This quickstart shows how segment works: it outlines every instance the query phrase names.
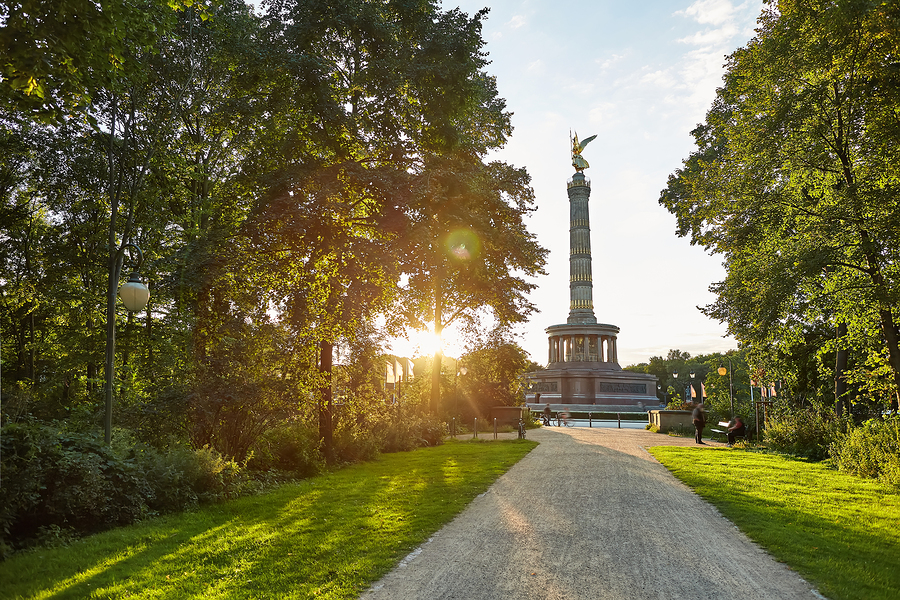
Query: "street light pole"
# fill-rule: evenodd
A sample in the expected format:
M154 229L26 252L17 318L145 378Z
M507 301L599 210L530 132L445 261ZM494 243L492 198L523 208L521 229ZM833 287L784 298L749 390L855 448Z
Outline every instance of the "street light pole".
M692 399L691 391L695 377L695 373L692 369L689 373L690 380L687 383L684 402L686 403L691 401ZM677 380L678 376L678 372L674 371L672 375ZM701 399L702 402L702 396Z
M464 366L458 368L455 384L454 396L455 406L454 412L457 419L461 418L460 417L458 406L459 391L458 388L458 381L461 377L466 375L468 369Z
M106 363L105 364L105 413L104 424L106 445L111 443L112 416L115 375L114 357L115 351L115 302L113 298L111 314L108 314ZM127 242L122 248L130 247L136 251L138 258L134 269L127 282L119 288L118 294L127 310L134 312L142 310L146 305L149 299L149 289L141 281L138 271L143 261L143 256L140 248L133 244ZM112 265L114 269L116 265Z

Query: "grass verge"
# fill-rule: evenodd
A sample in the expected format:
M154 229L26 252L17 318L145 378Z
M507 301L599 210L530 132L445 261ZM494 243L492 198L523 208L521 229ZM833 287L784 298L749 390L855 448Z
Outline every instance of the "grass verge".
M821 463L814 463L779 455L716 448L654 447L649 451L678 478L690 487L774 557L794 569L832 600L894 600L900 596L900 570L897 565L900 554L900 493L874 481L857 478L834 470Z
M454 516L537 444L531 441L461 442L451 441L441 446L382 456L378 461L356 465L284 487L265 495L236 500L95 535L64 548L44 549L20 555L0 564L0 598L230 598L354 598Z

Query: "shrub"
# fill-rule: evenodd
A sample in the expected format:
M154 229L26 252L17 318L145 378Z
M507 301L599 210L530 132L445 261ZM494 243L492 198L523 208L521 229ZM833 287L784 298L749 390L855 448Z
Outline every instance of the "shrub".
M449 435L449 431L446 423L430 415L428 416L418 416L410 418L407 424L409 437L414 447L429 446L435 446L441 444L445 436Z
M0 492L0 559L15 549L55 540L61 540L137 521L149 515L183 510L199 503L235 497L248 491L249 480L241 466L207 448L194 451L183 447L164 451L137 443L124 431L115 431L114 444L108 446L97 434L75 433L58 426L21 422L4 426L0 437L1 467L4 479Z
M770 419L764 431L764 440L769 448L794 455L815 460L822 460L828 457L828 448L848 425L848 421L837 417L825 409L805 408L803 409L786 409Z
M371 430L367 430L360 427L341 427L335 433L333 440L336 458L339 462L348 463L355 463L375 459L381 453L382 441Z
M153 491L152 496L148 498L148 507L154 513L162 514L191 508L199 504L200 497L190 475L195 471L196 458L193 451L186 448L174 448L165 453L149 448L139 449L147 480Z
M881 480L889 485L900 486L900 415L884 419L870 419L859 426L851 428L833 441L830 447L830 454L838 469L863 477Z
M68 432L50 426L27 423L15 423L4 426L2 436L2 467L5 485L0 490L0 540L15 546L26 545L21 541L33 539L42 531L73 530L79 533L89 533L112 526L134 522L147 514L148 508L145 499L152 494L139 465L132 457L122 458L115 455L113 449L96 436Z
M267 430L251 447L251 457L248 461L248 468L259 471L278 470L291 473L299 477L308 477L320 472L322 465L318 432L314 427L298 422L295 422Z
M679 400L671 400L664 410L678 410L683 411L685 410L690 411L694 409L693 405Z
M401 419L383 418L375 422L372 427L373 434L379 441L382 452L408 451L423 446L434 446L443 442L443 438L449 434L448 424L430 415L404 414ZM457 423L457 432L460 433L465 429Z

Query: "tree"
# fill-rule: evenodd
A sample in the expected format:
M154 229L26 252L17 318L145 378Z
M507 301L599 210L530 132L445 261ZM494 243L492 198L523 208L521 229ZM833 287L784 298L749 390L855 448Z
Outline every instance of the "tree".
M752 349L789 347L827 324L816 343L820 354L852 345L870 357L884 350L892 372L893 407L900 382L900 350L894 312L897 305L900 202L897 166L900 125L895 116L900 97L896 68L898 7L893 3L787 0L770 4L760 17L757 37L729 57L725 79L705 122L692 132L699 148L671 178L659 201L678 217L678 233L725 257L726 279L712 287L719 298L703 312L728 324L730 332ZM848 335L835 336L842 323ZM873 337L874 327L880 327L880 336Z
M463 422L471 422L472 417L482 418L490 413L490 408L494 406L515 406L524 403L525 384L524 375L532 366L527 354L515 340L508 328L500 326L495 328L472 344L460 359L460 363L466 367L467 371L462 383L457 391L464 400L460 413Z
M0 17L4 23L0 30L0 102L9 110L22 112L44 121L54 120L72 116L92 118L85 111L100 91L121 75L122 70L130 70L135 59L135 48L152 51L160 35L172 25L177 12L196 5L204 19L209 18L199 2L175 0L146 0L138 3L119 0L65 0L49 3L36 0L5 0L0 3Z
M335 348L363 347L378 315L402 310L401 326L433 315L434 271L456 290L445 306L458 307L474 323L491 302L502 320L512 321L531 311L524 276L539 271L544 254L521 223L532 202L527 172L483 159L509 136L509 117L484 66L481 13L471 17L428 0L401 2L297 0L272 2L259 18L240 0L223 0L206 9L177 2L130 4L123 20L116 18L120 7L103 0L83 12L101 17L93 29L73 20L73 31L95 34L79 48L51 22L45 5L15 4L0 43L37 25L38 64L27 78L27 55L2 57L32 83L0 81L0 213L4 217L0 255L0 319L4 327L2 376L35 400L20 412L94 428L103 408L101 364L104 343L115 367L105 377L108 395L116 392L116 423L161 446L174 438L243 458L259 432L282 422L316 423L332 457L334 375L354 372L354 394L375 398L361 379L371 352L360 352L355 370L335 360ZM141 273L153 290L145 312L127 315L115 298L123 267L130 261L131 243L141 247L145 258ZM61 24L80 5L75 0L58 4ZM421 248L437 254L439 245L449 255L418 257L407 254ZM365 401L353 398L356 415L366 414ZM404 272L415 285L401 290ZM148 28L128 28L129 18Z
M524 216L532 210L533 196L526 171L498 162L486 164L477 159L435 160L419 179L426 185L417 197L419 203L411 221L404 269L410 274L404 300L407 313L418 323L431 322L436 336L440 337L444 328L457 321L463 321L472 330L487 310L500 326L524 321L534 308L525 295L535 286L523 277L543 273L546 252L524 226ZM440 400L439 369L434 367L430 410L434 413L441 411ZM441 365L442 354L439 348L434 357L434 365Z

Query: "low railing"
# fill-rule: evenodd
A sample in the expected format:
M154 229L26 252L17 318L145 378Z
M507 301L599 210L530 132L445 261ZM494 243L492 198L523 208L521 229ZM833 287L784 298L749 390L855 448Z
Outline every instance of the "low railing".
M578 179L570 178L567 182L567 188L580 187L591 187L590 182L590 178L586 176L582 179Z

